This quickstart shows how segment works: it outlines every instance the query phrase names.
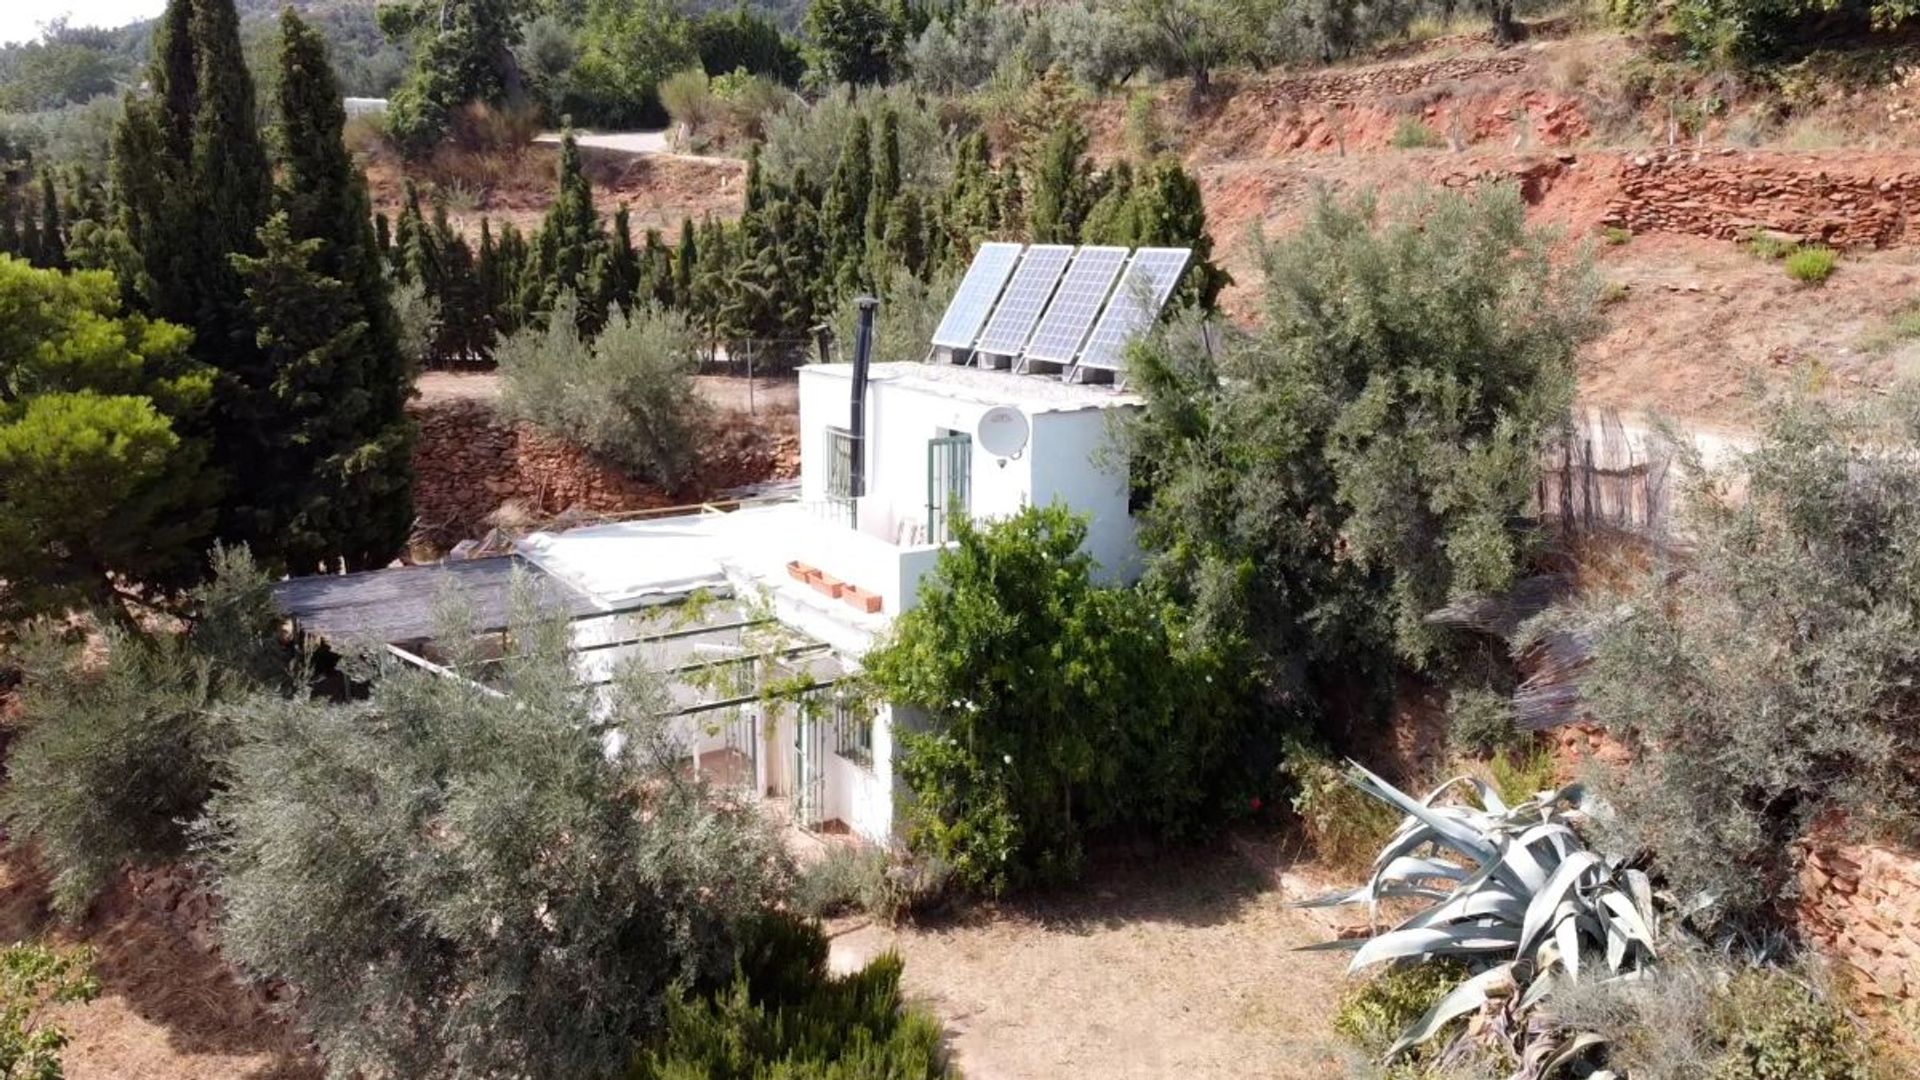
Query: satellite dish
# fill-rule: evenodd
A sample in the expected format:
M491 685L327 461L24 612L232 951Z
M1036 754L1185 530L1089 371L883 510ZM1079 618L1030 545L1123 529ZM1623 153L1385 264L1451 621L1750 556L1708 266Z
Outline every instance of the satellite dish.
M1019 409L1009 406L996 406L987 410L978 421L976 436L978 442L988 453L1002 460L1019 458L1027 446L1030 435L1029 419Z

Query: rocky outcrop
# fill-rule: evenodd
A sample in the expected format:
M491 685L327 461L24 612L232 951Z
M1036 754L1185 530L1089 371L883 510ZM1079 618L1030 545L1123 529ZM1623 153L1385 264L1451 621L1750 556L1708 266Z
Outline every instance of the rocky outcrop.
M1809 155L1724 149L1707 151L1677 150L1629 155L1621 163L1618 194L1610 204L1604 224L1640 232L1668 232L1732 240L1761 231L1839 247L1880 248L1910 241L1908 220L1920 211L1920 171L1888 168L1885 160L1866 155Z
M419 432L415 453L417 536L440 548L483 533L499 522L503 507L532 522L565 512L614 513L694 503L722 492L768 480L798 475L797 435L783 431L771 431L741 416L724 414L708 437L695 481L680 490L667 491L601 462L576 446L502 419L488 400L456 398L429 403L414 409Z
M1920 854L1873 845L1820 842L1809 845L1802 863L1801 895L1797 915L1802 935L1834 963L1849 972L1863 996L1887 1004L1920 999Z

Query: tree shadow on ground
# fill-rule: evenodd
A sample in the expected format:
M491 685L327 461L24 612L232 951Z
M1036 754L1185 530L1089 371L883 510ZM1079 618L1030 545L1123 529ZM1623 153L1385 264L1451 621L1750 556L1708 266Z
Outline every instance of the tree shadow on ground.
M1109 840L1090 850L1084 876L1072 885L1023 893L990 903L964 905L939 915L915 919L922 928L935 929L1009 919L1027 920L1057 932L1083 935L1146 921L1198 928L1234 923L1250 905L1283 890L1283 876L1315 871L1298 837L1280 830L1245 828L1193 845L1174 846Z
M169 1050L177 1053L267 1058L265 1063L235 1074L248 1080L313 1080L323 1072L304 1039L237 978L218 953L201 948L131 893L124 881L117 881L78 926L65 924L52 913L47 875L28 854L0 845L0 941L42 940L90 946L98 953L93 970L101 983L102 998L120 998L135 1015L165 1031Z

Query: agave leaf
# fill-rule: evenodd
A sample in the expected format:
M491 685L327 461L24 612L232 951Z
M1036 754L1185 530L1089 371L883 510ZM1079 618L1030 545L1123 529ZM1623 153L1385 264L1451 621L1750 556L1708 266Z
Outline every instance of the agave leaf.
M1518 1007L1519 1011L1524 1012L1531 1009L1552 992L1560 980L1551 971L1541 967L1536 970L1533 980L1521 998ZM1553 948L1553 962L1556 967L1559 963L1557 948Z
M1435 1004L1425 1016L1408 1027L1385 1054L1389 1060L1405 1050L1428 1040L1449 1022L1484 1005L1488 999L1487 990L1504 979L1510 979L1511 962L1495 966L1462 982Z
M1353 782L1363 790L1428 825L1434 832L1437 840L1479 863L1495 858L1496 848L1482 840L1476 831L1453 815L1443 814L1414 800L1357 763L1349 761Z
M1433 859L1404 856L1396 859L1376 874L1376 880L1389 879L1402 882L1424 879L1439 878L1456 882L1462 881L1470 877L1471 871L1456 864Z
M1579 975L1580 952L1579 933L1576 921L1572 917L1559 920L1555 928L1556 942L1566 965L1570 977L1577 979Z
M1570 1063L1587 1051L1595 1047L1606 1045L1607 1040L1595 1032L1582 1032L1575 1035L1562 1046L1557 1054L1547 1061L1539 1073L1540 1077L1549 1077L1558 1069Z
M1524 955L1550 926L1561 903L1580 881L1581 876L1599 866L1601 861L1589 851L1575 851L1556 867L1551 877L1530 902L1523 926L1519 951Z
M1600 895L1599 902L1602 909L1611 914L1620 925L1624 934L1652 951L1654 947L1653 931L1643 917L1642 913L1627 896L1616 890L1609 889Z
M1368 940L1350 962L1349 971L1357 971L1374 964L1401 959L1426 959L1442 955L1512 953L1519 932L1511 927L1464 924L1456 927L1421 928L1391 931Z
M1311 898L1289 902L1286 906L1298 909L1311 909L1340 906L1348 904L1363 902L1371 898L1371 889L1367 886L1362 886L1350 891L1330 893Z

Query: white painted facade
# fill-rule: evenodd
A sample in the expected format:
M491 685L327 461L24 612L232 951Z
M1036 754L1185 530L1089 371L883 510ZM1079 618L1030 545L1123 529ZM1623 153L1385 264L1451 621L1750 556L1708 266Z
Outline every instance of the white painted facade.
M548 574L612 609L703 588L762 599L773 617L797 636L829 646L841 670L857 671L862 657L893 619L916 604L921 580L935 566L942 546L928 541L929 440L974 433L984 412L999 405L1018 409L1028 418L1031 435L1023 454L1003 461L972 441L963 500L975 520L1011 516L1026 506L1059 503L1088 518L1087 548L1105 581L1131 581L1141 568L1134 523L1128 512L1128 481L1122 456L1109 451L1110 423L1119 412L1139 408L1139 398L1108 387L936 364L874 364L867 392L866 496L857 501L854 524L829 495L829 430L849 424L851 365L813 365L800 370L801 497L797 502L530 536L517 551ZM817 784L820 814L875 842L891 839L895 826L894 710L883 706L870 720L870 746L864 762L808 731L794 709L762 710L752 703L686 726L688 751L696 763L751 740L753 785L762 796L792 799L796 783ZM879 613L864 613L792 577L797 562L881 597Z

